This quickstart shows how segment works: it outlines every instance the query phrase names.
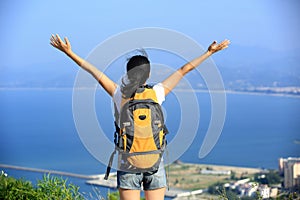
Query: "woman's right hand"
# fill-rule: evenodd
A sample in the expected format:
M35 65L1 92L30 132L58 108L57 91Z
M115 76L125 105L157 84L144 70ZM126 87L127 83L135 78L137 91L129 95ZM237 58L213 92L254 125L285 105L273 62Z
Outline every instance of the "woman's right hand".
M71 45L67 37L64 38L64 40L63 42L58 34L54 35L52 34L51 38L50 39L50 44L54 47L67 54L71 52Z

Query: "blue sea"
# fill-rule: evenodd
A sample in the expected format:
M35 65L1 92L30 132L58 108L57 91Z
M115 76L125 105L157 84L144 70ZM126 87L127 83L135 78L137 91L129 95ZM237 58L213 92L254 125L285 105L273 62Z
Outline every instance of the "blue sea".
M96 159L83 145L77 132L73 117L72 104L72 89L1 89L0 94L0 164L4 164L69 172L73 173L91 175L104 173L106 166ZM183 162L266 168L277 169L279 157L300 157L300 147L299 143L300 137L300 97L263 95L240 93L227 93L225 123L220 138L210 153L204 158L198 158L199 150L211 119L211 108L209 92L197 92L196 95L199 103L200 117L198 132L192 143L187 150L179 159ZM95 96L95 111L100 124L108 136L112 140L113 125L110 99L102 90L97 90ZM167 115L167 124L169 131L168 140L172 141L178 130L181 112L175 95L170 95L164 104L164 108ZM23 177L34 182L42 177L42 174L8 169L2 169L15 178ZM69 181L80 186L80 192L93 192L92 187L85 184L85 180L73 178L68 178ZM99 187L100 192L104 197L107 192L108 188Z

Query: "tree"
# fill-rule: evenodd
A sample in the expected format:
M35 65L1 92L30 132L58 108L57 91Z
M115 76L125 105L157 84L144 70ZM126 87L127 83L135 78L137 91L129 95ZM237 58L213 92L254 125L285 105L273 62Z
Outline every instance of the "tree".
M282 182L281 177L279 174L279 172L275 170L271 170L267 173L256 173L254 176L254 180L258 182L258 183L271 185L272 184L278 184Z
M211 194L217 195L215 194L220 194L221 191L222 193L222 188L224 188L223 185L223 183L218 182L214 184L209 186L208 189L208 193Z
M236 172L232 171L231 170L230 179L232 180L236 180L237 179L236 174Z

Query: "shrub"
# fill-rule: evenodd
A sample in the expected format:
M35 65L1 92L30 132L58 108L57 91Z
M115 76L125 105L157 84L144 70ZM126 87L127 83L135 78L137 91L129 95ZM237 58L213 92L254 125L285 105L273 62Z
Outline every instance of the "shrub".
M62 199L71 200L73 199L80 200L84 199L82 195L79 192L79 187L72 184L67 184L67 180L63 179L64 178L58 177L50 176L50 174L46 175L44 175L43 180L38 181L37 187L36 189L39 195L41 195L40 198L45 199Z
M8 177L2 170L0 177L0 199L11 200L45 200L52 199L81 200L85 198L79 193L79 187L72 184L66 184L67 181L62 178L50 176L50 174L44 176L42 180L38 181L37 187L34 187L31 182L27 181L23 179L16 179L12 177Z

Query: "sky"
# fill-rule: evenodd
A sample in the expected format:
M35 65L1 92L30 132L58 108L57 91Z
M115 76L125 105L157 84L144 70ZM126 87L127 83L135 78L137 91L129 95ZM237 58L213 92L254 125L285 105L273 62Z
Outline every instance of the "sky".
M174 30L182 33L192 38L202 45L207 46L214 40L220 41L227 38L231 40L231 46L240 46L246 48L261 48L276 52L289 53L299 50L300 21L298 12L300 7L300 2L296 0L247 0L239 1L229 0L225 1L219 0L204 1L194 0L188 1L166 0L162 1L154 0L131 0L123 1L119 0L103 1L98 0L84 1L62 1L56 0L46 1L31 0L25 1L5 0L0 2L0 25L1 29L0 38L1 47L0 52L1 63L0 68L19 69L28 69L32 66L48 63L61 62L66 59L49 45L49 39L52 33L58 33L63 37L67 36L70 40L74 51L84 58L100 43L112 36L122 32L138 28L149 27L156 27Z

